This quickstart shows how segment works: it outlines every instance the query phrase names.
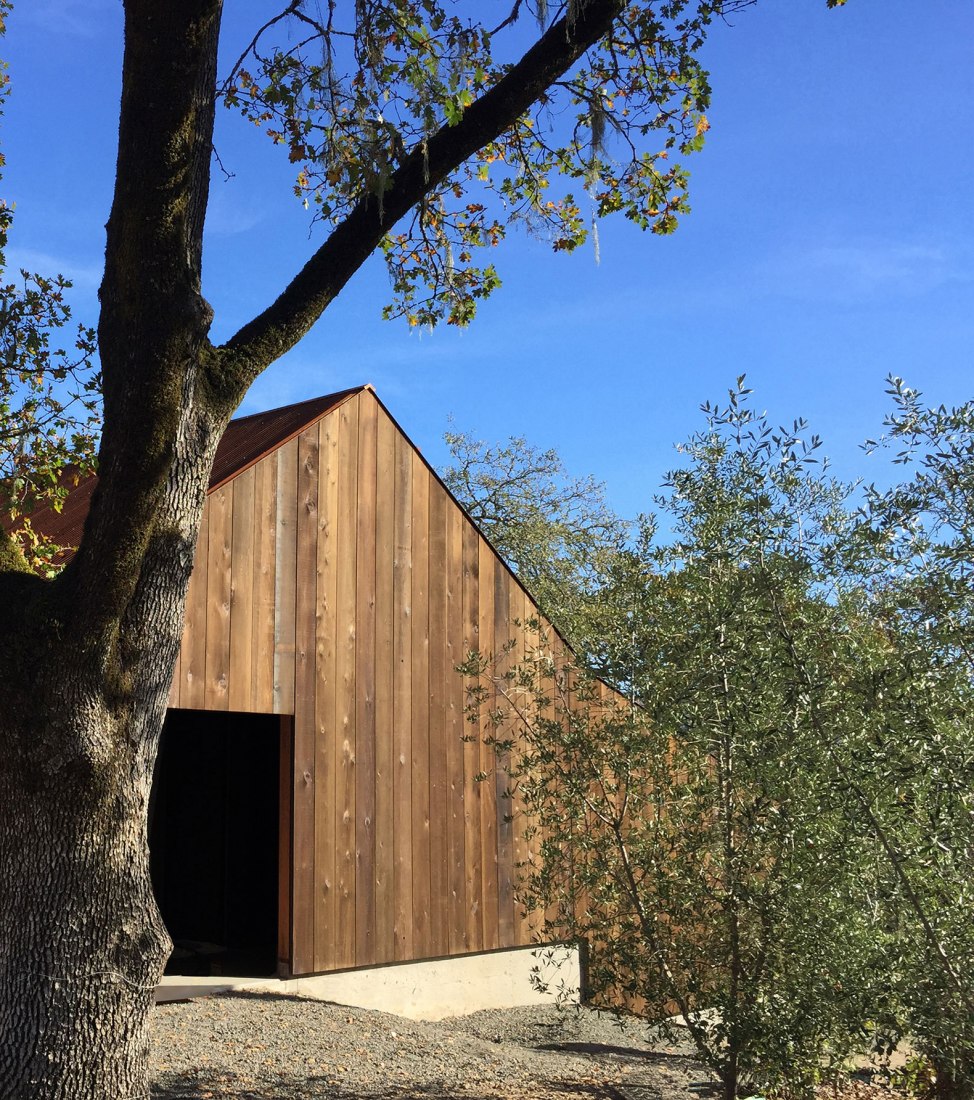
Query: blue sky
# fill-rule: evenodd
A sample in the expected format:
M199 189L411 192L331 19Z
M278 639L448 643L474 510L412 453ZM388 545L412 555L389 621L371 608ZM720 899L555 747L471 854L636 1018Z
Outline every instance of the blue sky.
M456 426L492 441L515 433L560 450L572 472L605 479L613 505L626 515L648 507L663 471L676 461L672 445L700 426L699 403L720 397L742 372L775 421L807 416L842 475L886 478L880 459L864 459L857 444L880 430L886 373L899 373L936 403L974 398L974 8L969 0L849 0L844 8L828 12L824 0L760 0L756 7L715 28L703 55L715 88L707 147L690 160L692 213L674 236L662 240L610 219L600 226L600 262L589 247L565 257L520 234L495 256L504 284L469 329L418 333L379 317L389 290L380 264L363 269L306 340L255 385L241 409L248 413L368 380L434 464L443 459L442 434L452 414ZM7 163L0 193L18 205L8 262L73 276L78 316L94 318L112 184L121 48L121 0L19 0L2 47L14 80L1 135ZM215 338L225 337L269 301L312 249L306 214L290 195L291 167L258 133L223 112L217 146L233 180L214 172L206 246L205 291L216 311ZM276 8L265 0L226 0L227 56Z

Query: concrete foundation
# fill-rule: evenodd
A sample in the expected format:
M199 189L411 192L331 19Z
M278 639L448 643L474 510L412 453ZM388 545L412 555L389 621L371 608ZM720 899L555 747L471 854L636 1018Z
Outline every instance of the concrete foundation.
M578 950L574 947L559 946L544 948L521 948L460 957L337 972L318 976L279 980L220 977L204 978L166 977L156 993L157 1002L188 999L233 990L249 990L273 993L290 993L350 1006L384 1011L414 1019L435 1020L491 1008L501 1008L551 1002L559 998L578 1002L580 980ZM532 976L540 977L548 989L538 990Z

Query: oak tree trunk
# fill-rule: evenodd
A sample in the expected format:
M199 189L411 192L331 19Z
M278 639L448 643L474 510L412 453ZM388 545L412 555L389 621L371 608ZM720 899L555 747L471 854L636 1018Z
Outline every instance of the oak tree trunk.
M147 1098L148 1021L152 995L171 947L152 895L147 852L147 811L153 766L182 630L183 607L214 448L242 391L216 392L208 330L212 314L201 294L202 229L209 181L221 0L124 0L126 21L116 187L109 223L98 335L103 380L104 426L99 455L99 478L78 552L54 581L10 573L0 576L0 1032L0 1096L5 1100L122 1100Z
M59 609L71 605L78 574L70 567L53 584L28 577L5 577L0 589L0 878L5 892L0 902L0 1096L7 1100L121 1100L147 1097L148 1019L153 995L171 946L153 897L149 871L147 816L153 767L182 629L183 603L191 569L205 486L219 424L204 431L190 407L183 418L200 448L193 461L176 462L158 506L164 532L149 538L138 580L112 638L85 635L83 623L70 624Z
M211 313L200 292L201 243L208 190L221 0L126 0L117 180L109 223L98 335L105 403L98 481L78 553L54 582L15 573L0 576L0 947L0 1096L5 1100L143 1100L147 1095L147 1028L154 989L170 947L152 892L145 832L152 773L183 623L183 607L215 444L243 390L219 393L209 368L216 354L207 337Z
M72 768L54 767L45 775L18 776L6 769L0 777L0 800L5 808L0 829L0 873L12 896L3 907L0 941L0 1092L8 1100L143 1098L146 1094L149 1009L170 945L152 896L144 829L150 776L147 767L127 765L129 783L101 782L82 761ZM92 741L102 735L92 717Z

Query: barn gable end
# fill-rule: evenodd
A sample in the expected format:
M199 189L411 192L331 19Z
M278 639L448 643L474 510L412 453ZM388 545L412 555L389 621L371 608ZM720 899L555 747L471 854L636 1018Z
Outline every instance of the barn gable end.
M368 387L342 395L298 430L213 483L207 501L187 603L186 626L170 698L171 708L292 715L282 805L289 803L290 835L284 837L279 958L282 971L297 975L514 947L532 942L529 922L514 903L515 866L526 854L523 829L509 818L503 776L477 783L476 775L493 770L486 747L465 740L463 680L454 670L472 648L497 653L516 635L515 623L536 613L528 596Z

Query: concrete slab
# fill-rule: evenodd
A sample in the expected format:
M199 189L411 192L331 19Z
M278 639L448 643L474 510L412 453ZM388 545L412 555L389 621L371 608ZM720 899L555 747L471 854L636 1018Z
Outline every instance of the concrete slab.
M252 977L239 977L219 975L211 976L175 976L165 976L156 989L154 997L156 1004L187 1000L238 990L281 986L281 982L275 978L260 979Z
M235 990L247 990L304 996L350 1006L379 1010L415 1019L436 1020L489 1008L502 1008L552 1002L558 998L578 1002L580 980L578 951L574 947L558 946L541 949L523 948L413 963L405 963L290 979L264 979L225 977L166 977L156 991L156 1003L207 996ZM539 975L549 987L546 991L539 990L533 978Z
M577 1002L579 986L578 950L573 946L539 949L531 948L499 951L467 956L342 972L292 980L284 983L288 992L347 1005L390 1012L413 1019L434 1020L488 1009L554 1002L562 985L569 991L568 999ZM549 985L548 991L540 991L531 979L536 969Z

